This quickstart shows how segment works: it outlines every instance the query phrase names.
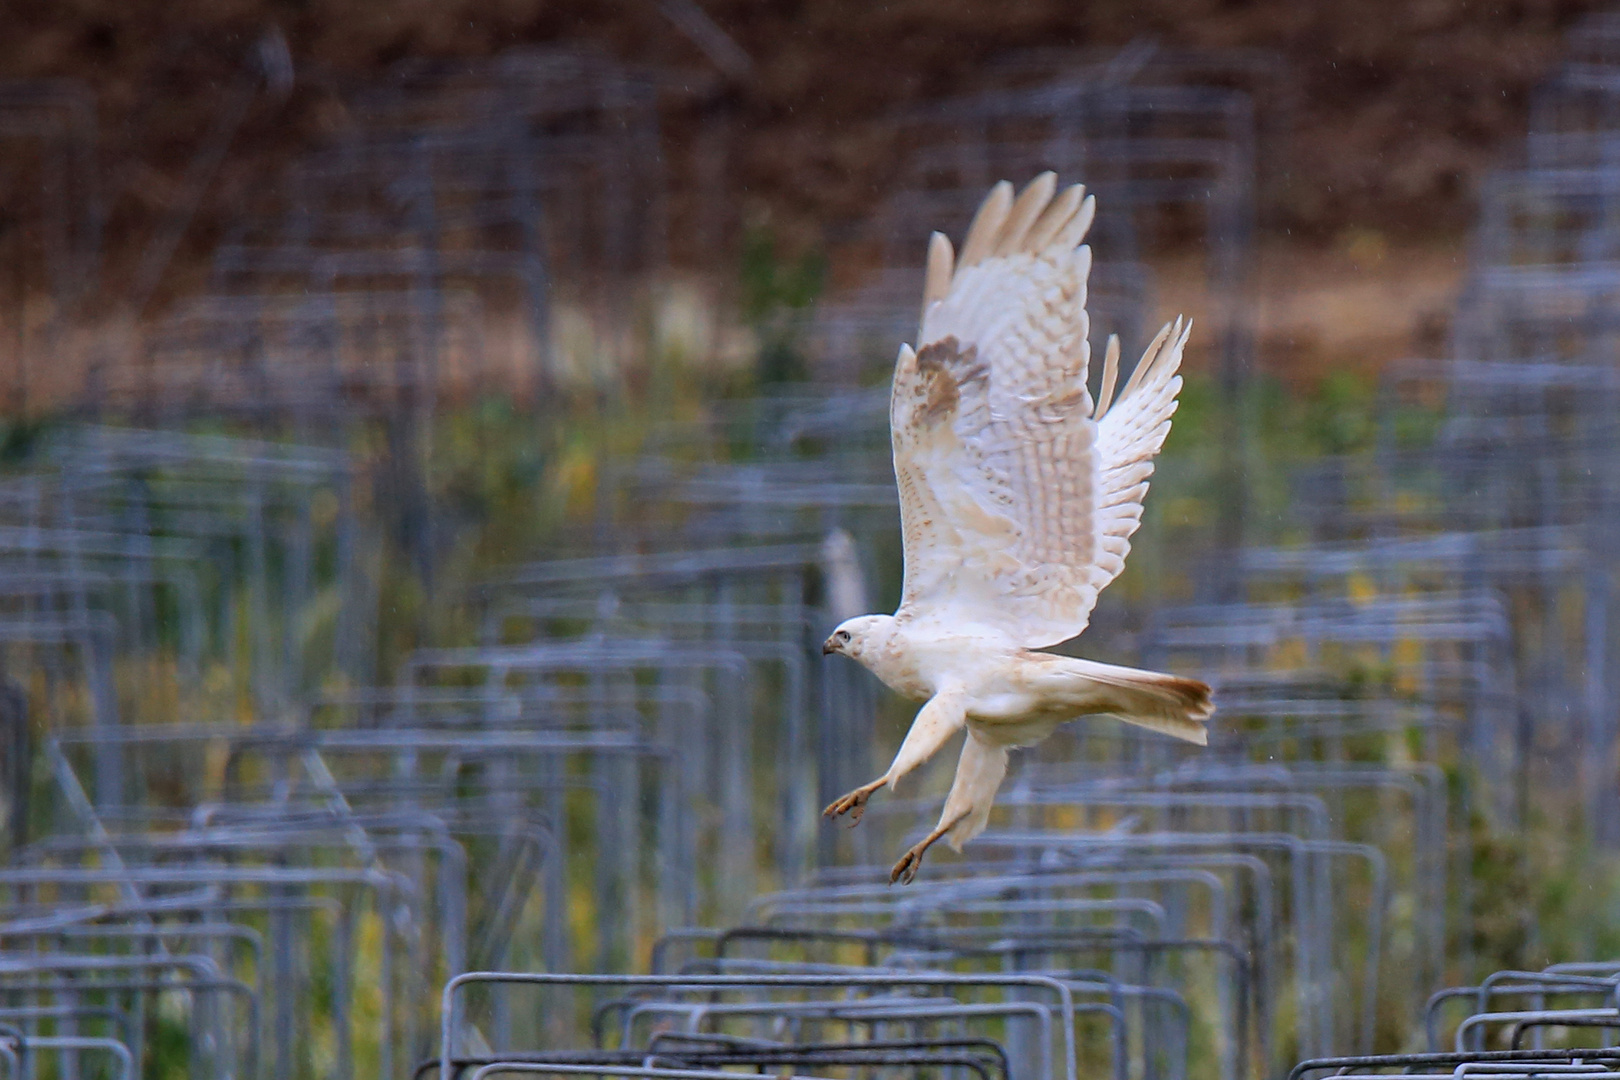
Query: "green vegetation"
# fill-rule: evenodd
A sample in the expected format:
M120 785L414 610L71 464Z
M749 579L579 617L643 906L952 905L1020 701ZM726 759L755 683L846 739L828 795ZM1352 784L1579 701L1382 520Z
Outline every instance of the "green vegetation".
M638 512L611 498L612 469L656 444L680 454L736 461L749 451L726 436L723 413L740 389L790 378L800 361L795 326L820 289L820 265L813 259L782 265L767 238L756 237L748 257L748 309L761 360L752 375L716 384L685 374L685 361L653 362L641 392L566 395L539 412L493 396L443 410L422 437L423 477L434 508L433 571L427 576L379 512L390 442L379 427L360 425L346 436L361 478L355 494L376 597L377 667L383 678L415 646L472 644L479 630L464 599L468 587L519 561L586 549L592 526ZM1620 879L1613 864L1558 818L1537 812L1526 830L1494 830L1479 814L1452 832L1452 866L1470 870L1470 892L1452 899L1446 979L1461 982L1483 971L1612 954L1620 947ZM1339 373L1302 390L1258 379L1235 406L1255 434L1238 459L1246 468L1245 540L1271 544L1306 538L1292 506L1296 469L1337 458L1352 476L1381 446L1420 443L1434 432L1437 409L1389 401L1371 379ZM1207 377L1191 375L1148 502L1149 521L1125 575L1105 602L1143 607L1191 596L1197 557L1208 552L1229 490L1221 482L1233 407ZM161 643L155 655L119 670L126 718L133 724L183 718L251 718L250 672L217 664L187 687ZM1347 651L1337 658L1347 698L1404 692L1399 660ZM148 1075L182 1075L188 1051L183 1026L159 1016L148 1044ZM0 431L0 459L16 470L35 467L53 429L46 424ZM1340 748L1350 761L1410 761L1416 744L1396 734ZM1389 978L1413 946L1410 895L1391 913ZM1388 808L1369 798L1346 801L1340 828L1346 838L1362 837ZM327 592L316 599L306 632L311 648L330 648L338 598ZM1389 1005L1379 1016L1380 1043L1387 1049L1410 1037L1408 1003ZM75 723L85 706L71 687L36 716L36 724ZM911 713L904 704L886 698L876 739L896 743ZM375 964L381 922L368 913L359 926L360 972ZM572 928L575 957L595 956L595 928L582 902ZM884 595L898 590L898 548L892 537L875 537L885 569ZM587 841L588 797L578 792L570 805L576 844ZM588 866L573 867L568 891L587 898L592 887ZM316 1013L333 992L327 973L315 971ZM329 1030L307 1052L325 1060L333 1053ZM538 918L532 897L518 918L530 930ZM34 780L42 803L51 783L42 768ZM376 1046L356 1045L362 1064L375 1060ZM1453 767L1454 806L1467 778ZM359 1013L374 1014L379 1004L362 994ZM1300 746L1280 751L1306 757L1320 748ZM174 763L176 792L184 787L181 764ZM1396 847L1392 865L1411 854ZM684 439L659 442L676 429Z
M759 383L767 385L803 381L809 376L801 344L803 325L823 290L826 268L824 254L812 250L791 261L778 256L776 236L764 228L754 228L744 238L740 278L740 317L755 335L758 350L756 368Z

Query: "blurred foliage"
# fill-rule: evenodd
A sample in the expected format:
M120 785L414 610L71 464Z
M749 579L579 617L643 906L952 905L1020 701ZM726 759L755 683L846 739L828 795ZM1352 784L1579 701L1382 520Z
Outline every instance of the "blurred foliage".
M823 289L826 272L826 258L820 251L808 251L792 260L779 255L775 235L767 229L756 226L744 236L740 272L740 316L756 336L758 353L756 370L760 383L771 384L806 381L808 374L802 348L805 323Z
M379 678L386 682L405 653L421 645L455 646L478 640L466 590L526 560L597 550L597 526L613 519L613 470L644 452L672 424L716 433L710 450L735 461L747 444L726 439L715 382L689 368L653 363L641 383L617 393L561 392L540 407L493 395L445 409L407 446L417 456L432 506L431 576L382 528L383 465L403 445L376 427L357 426L342 438L358 466L357 503L375 596ZM1260 544L1289 540L1295 469L1331 457L1365 458L1385 444L1407 445L1433 436L1440 406L1389 401L1369 376L1338 371L1307 387L1259 378L1233 403L1207 374L1189 374L1147 507L1152 522L1139 536L1125 576L1104 598L1141 609L1166 599L1163 568L1198 556L1222 510L1221 468L1238 453L1246 475L1246 539ZM1457 861L1473 871L1468 911L1449 921L1453 955L1470 958L1447 974L1461 981L1486 970L1613 954L1620 949L1620 883L1612 864L1580 836L1561 834L1545 821L1508 833L1477 819L1453 841ZM768 232L751 234L742 267L743 311L756 336L758 381L769 384L802 374L801 330L823 285L819 255L782 260ZM241 715L249 695L248 672L204 672L206 683L189 698L173 697L128 714L136 722L154 715ZM0 462L13 469L30 463L47 424L0 428ZM183 1031L160 1029L149 1044L150 1075L180 1074L187 1050ZM1345 661L1346 696L1373 695L1395 679L1394 670L1350 659ZM897 743L912 715L912 706L886 694L881 700L876 741ZM359 943L362 980L372 978L380 930L368 915ZM1354 838L1382 809L1370 799L1341 825ZM876 538L884 574L896 578L898 536ZM1368 760L1401 759L1402 740L1392 739ZM318 972L314 1007L331 1000L330 980ZM367 990L359 1003L363 1020L381 1008ZM1397 1017L1380 1017L1380 1030L1398 1038ZM918 790L941 787L945 775L929 775ZM36 768L35 790L48 790L48 773ZM591 940L591 927L584 920L575 930L581 943ZM362 1065L370 1065L376 1048L362 1047ZM570 887L587 894L591 883L579 878ZM225 434L227 425L200 425Z
M1549 964L1581 959L1600 959L1620 955L1620 870L1613 857L1594 848L1584 830L1555 826L1531 808L1531 821L1513 833L1494 830L1478 817L1471 823L1472 923L1459 931L1457 945L1468 949L1475 970L1538 970Z
M192 1048L189 1028L184 1018L167 1015L161 1010L148 1021L145 1032L144 1060L141 1064L140 1075L155 1080L187 1080L191 1073L191 1054Z
M1178 410L1159 462L1146 512L1173 532L1208 531L1223 510L1225 500L1241 498L1244 507L1243 538L1249 544L1272 544L1300 540L1297 515L1291 513L1299 467L1333 458L1368 462L1377 449L1406 447L1432 440L1443 414L1442 403L1391 401L1372 375L1340 370L1300 388L1266 376L1253 379L1234 403L1209 374L1186 373ZM1228 467L1241 471L1242 489L1239 495L1225 471Z
M0 423L0 467L12 467L30 462L44 439L57 425L49 418L12 418Z
M1328 374L1319 381L1305 404L1307 432L1322 453L1334 454L1355 452L1370 449L1377 430L1377 388L1371 380L1357 373L1337 370Z

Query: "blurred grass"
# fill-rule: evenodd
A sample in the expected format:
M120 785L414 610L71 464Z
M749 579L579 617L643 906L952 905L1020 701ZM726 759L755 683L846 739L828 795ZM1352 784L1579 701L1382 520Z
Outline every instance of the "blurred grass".
M367 569L377 581L378 670L384 681L411 648L475 643L478 630L464 601L467 588L519 563L574 549L603 512L603 484L611 465L635 459L659 430L711 419L716 408L804 374L799 331L821 288L824 266L814 257L783 261L766 233L753 238L742 269L743 312L758 353L754 366L716 370L685 354L652 356L640 380L605 394L596 386L565 389L539 409L496 394L444 409L424 434L425 479L435 512L435 571L429 580L380 522L378 482L390 444L376 425L360 424L342 438L358 464L357 508L370 544ZM1138 609L1185 597L1175 567L1205 549L1222 507L1216 478L1235 410L1250 434L1245 449L1248 542L1275 543L1306 538L1291 509L1295 468L1335 456L1366 457L1384 440L1419 445L1434 435L1440 408L1391 404L1371 376L1335 371L1304 387L1259 377L1234 404L1207 375L1189 374L1147 505L1148 519L1124 576L1105 596ZM1620 878L1611 858L1597 854L1584 836L1538 816L1518 834L1503 834L1476 817L1464 837L1453 837L1472 872L1471 917L1453 928L1452 955L1471 959L1447 974L1460 981L1499 968L1534 968L1558 960L1614 955L1620 946ZM250 673L211 665L194 690L182 690L171 655L127 659L118 672L130 723L189 717L250 720ZM13 473L35 467L56 422L0 424L0 467ZM34 710L36 742L48 723L83 722L82 693L59 687L48 711ZM330 590L320 596L304 633L312 648L331 640L337 599ZM897 744L913 709L885 695L876 740ZM173 1071L186 1049L166 1028L151 1044L157 1074ZM1380 1041L1389 1049L1412 1035L1400 1014L1380 1014ZM362 975L376 962L378 926L368 914L359 942ZM1354 667L1346 659L1345 684L1385 685L1392 673ZM593 923L584 917L575 924L576 956L592 955ZM898 581L897 543L882 541L885 580ZM736 443L716 443L709 450L723 460L747 460L748 451ZM1356 814L1379 814L1377 799L1355 804ZM358 1007L363 1019L380 1006L363 994ZM571 883L582 904L589 904L589 882ZM361 1067L373 1064L374 1047L360 1046ZM1358 835L1365 821L1343 821L1345 835ZM1389 745L1374 759L1395 760L1401 748ZM230 425L209 423L198 428L229 434ZM331 994L325 977L317 979L318 995ZM43 794L49 780L42 771L35 782Z

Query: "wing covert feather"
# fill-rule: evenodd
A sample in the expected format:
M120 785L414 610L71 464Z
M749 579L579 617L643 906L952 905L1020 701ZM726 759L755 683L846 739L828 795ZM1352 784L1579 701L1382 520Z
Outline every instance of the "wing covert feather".
M897 361L891 401L891 433L900 495L906 566L900 619L946 618L994 627L1032 648L1055 644L1084 630L1098 594L1120 572L1138 524L1154 457L1166 436L1181 381L1177 373L1188 329L1180 320L1161 331L1114 402L1098 417L1087 387L1089 320L1084 306L1092 253L1082 244L1095 204L1078 185L1057 193L1055 177L1048 172L1015 197L1010 185L998 183L982 205L956 259L943 236L932 238L918 348L903 347ZM1105 357L1105 396L1117 382L1118 344Z

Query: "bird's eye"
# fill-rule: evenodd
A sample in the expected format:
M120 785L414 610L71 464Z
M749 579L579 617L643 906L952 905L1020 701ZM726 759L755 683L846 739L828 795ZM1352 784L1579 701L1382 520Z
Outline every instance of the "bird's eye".
M835 635L840 641L846 643L851 640L851 634L847 631L840 630Z

